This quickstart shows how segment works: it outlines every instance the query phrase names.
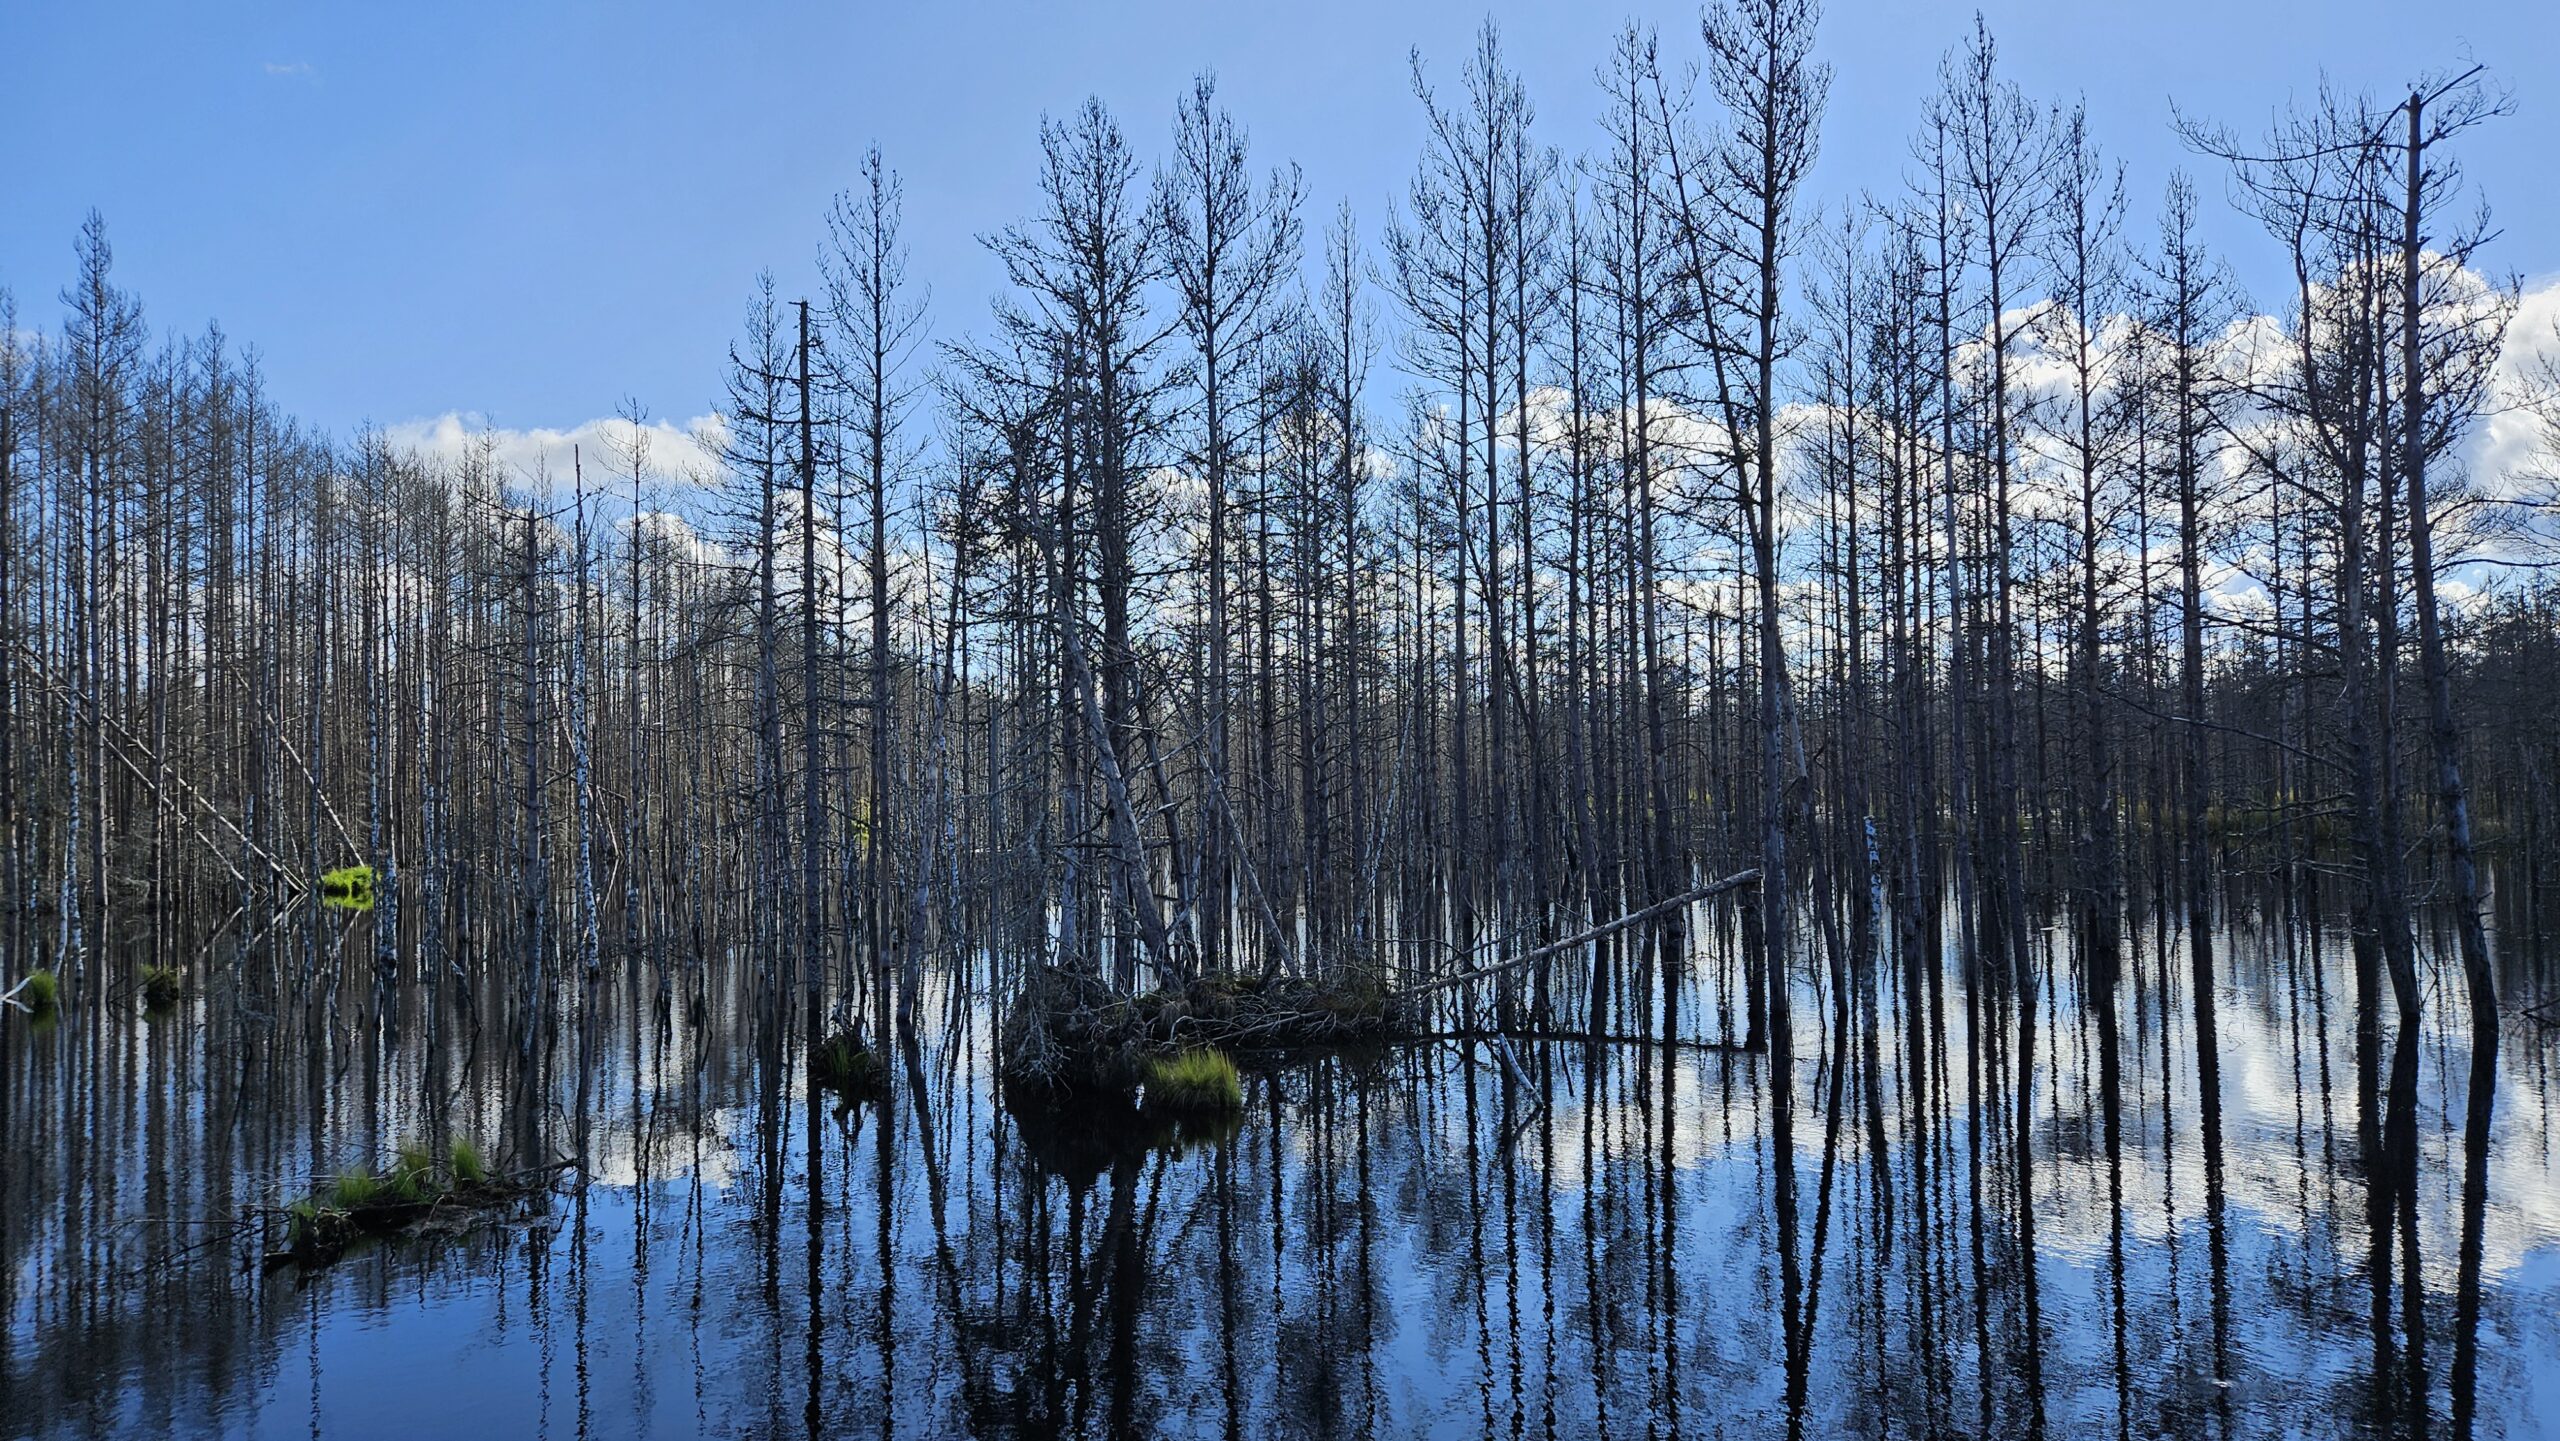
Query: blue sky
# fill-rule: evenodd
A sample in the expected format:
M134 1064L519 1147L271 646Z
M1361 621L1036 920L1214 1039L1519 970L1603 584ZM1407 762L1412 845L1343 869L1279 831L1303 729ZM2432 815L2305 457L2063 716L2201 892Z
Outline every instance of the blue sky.
M211 317L262 352L273 393L291 411L335 432L461 410L507 427L572 426L634 394L662 417L708 412L753 273L770 265L788 294L806 290L825 203L875 138L906 177L914 275L931 285L938 334L981 328L999 275L975 239L1028 210L1038 118L1100 94L1147 155L1161 149L1179 89L1205 66L1252 135L1258 163L1295 158L1309 179L1311 229L1349 197L1369 234L1409 174L1421 137L1405 56L1418 45L1436 73L1450 74L1489 7L1536 102L1545 139L1576 152L1594 139L1594 70L1629 13L1659 23L1669 56L1697 54L1695 6L1440 3L942 4L65 4L0 0L0 276L29 320L53 326L80 215L93 204L107 215L123 282L143 295L156 331L197 330ZM2529 0L2396 4L2164 0L2085 6L2000 0L1985 6L2011 75L2039 98L2085 97L2099 141L2128 163L2139 234L2169 166L2199 167L2170 133L2170 101L2250 130L2325 73L2348 87L2394 88L2417 69L2476 57L2515 89L2516 112L2476 138L2466 162L2506 231L2491 259L2533 281L2560 271L2560 210L2548 169L2560 136L2560 7ZM1821 45L1837 72L1813 194L1826 203L1898 185L1939 57L1970 25L1971 7L1832 0ZM2253 289L2278 283L2275 251L2251 225L2215 204L2214 233Z

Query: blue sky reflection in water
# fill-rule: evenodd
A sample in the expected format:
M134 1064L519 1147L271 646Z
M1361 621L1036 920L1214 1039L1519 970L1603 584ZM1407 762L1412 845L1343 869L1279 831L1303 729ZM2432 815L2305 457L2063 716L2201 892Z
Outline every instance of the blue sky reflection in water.
M937 975L920 1113L903 1084L885 1110L818 1111L821 1186L808 1186L808 1109L797 1081L769 1090L717 977L702 1024L664 1027L609 986L594 1121L595 1181L528 1221L363 1249L306 1279L252 1268L254 1242L184 1252L200 1220L267 1203L411 1125L420 1098L337 1089L327 1115L308 1113L295 1045L256 1049L244 1064L273 1105L243 1104L241 1040L205 1011L30 1036L9 1082L43 1142L9 1176L8 1337L0 1431L28 1436L1381 1435L1765 1434L1782 1426L1786 1392L1764 1058L1710 1048L1739 1003L1735 969L1711 930L1681 996L1680 1046L1527 1044L1515 1082L1483 1045L1453 1041L1318 1055L1248 1073L1246 1116L1230 1131L1058 1137L1008 1114L989 1075L990 1015ZM2371 1413L2372 1356L2348 970L2338 939L2241 928L2217 1003L2224 1082L2220 1273L2196 1092L2192 997L2146 942L2120 988L2112 1157L2102 1015L2065 963L2041 1000L2030 1103L2035 1254L2017 1225L2014 1027L1988 1020L1975 1053L1963 977L1940 975L1945 1043L1922 1015L1928 1105L1915 1111L1905 977L1888 960L1837 1051L1828 996L1799 986L1796 1141L1803 1245L1822 1230L1806 1407L1810 1434L1958 1434L2029 1427L2035 1373L2054 1434L2336 1434ZM2488 1175L2477 1387L2487 1431L2531 1437L2560 1409L2560 1162L2552 1143L2560 1031L2509 1020ZM2421 1065L2418 1217L2434 1407L2442 1419L2454 1339L2466 1031L2429 1016ZM1836 1136L1824 1125L1831 1066L1845 1060L1851 1105ZM93 1044L141 1061L94 1091ZM2042 1322L2031 1336L2020 1304L2031 1265ZM499 1102L466 1078L458 1119Z

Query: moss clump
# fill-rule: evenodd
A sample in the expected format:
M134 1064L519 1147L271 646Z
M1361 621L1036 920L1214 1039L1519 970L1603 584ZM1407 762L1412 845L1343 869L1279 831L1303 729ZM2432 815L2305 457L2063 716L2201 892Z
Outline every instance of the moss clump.
M485 1160L477 1146L466 1138L456 1138L451 1144L448 1157L448 1173L457 1188L487 1185L489 1174Z
M32 1012L40 1016L53 1011L59 1004L60 990L58 978L50 970L38 969L28 973L23 979L16 998Z
M1148 1063L1145 1094L1149 1105L1170 1111L1195 1114L1231 1113L1242 1109L1241 1085L1234 1062L1222 1052L1202 1047Z
M146 1010L153 1013L167 1012L175 1007L182 994L183 986L182 974L176 966L155 965L146 967L142 974L140 987Z
M810 1073L813 1084L851 1100L876 1096L885 1089L885 1071L877 1055L850 1031L838 1031L813 1047L810 1058Z

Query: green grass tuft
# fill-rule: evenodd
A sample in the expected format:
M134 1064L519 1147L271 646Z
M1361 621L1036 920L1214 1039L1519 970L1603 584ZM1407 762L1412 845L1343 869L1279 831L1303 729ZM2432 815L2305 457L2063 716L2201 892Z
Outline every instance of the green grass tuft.
M16 997L33 1012L40 1015L53 1010L59 1003L60 988L58 978L49 970L39 969L30 972L24 977L23 986Z
M851 1097L869 1095L880 1089L884 1078L877 1058L850 1033L839 1032L814 1047L809 1058L812 1081L820 1087Z
M374 869L367 865L355 865L329 871L322 876L322 905L332 909L356 911L371 911L375 903L374 890L377 878Z
M1198 1113L1234 1112L1242 1108L1241 1084L1234 1063L1224 1052L1206 1048L1185 1051L1173 1057L1148 1063L1145 1093L1150 1104L1178 1111Z
M368 1171L357 1169L339 1174L327 1192L331 1208L342 1211L355 1211L384 1201L387 1186L381 1178Z
M181 996L183 987L182 972L175 966L154 965L145 967L141 979L141 991L147 1011L163 1012L174 1008Z
M426 1208L450 1204L482 1210L509 1205L518 1193L493 1178L478 1146L459 1137L452 1142L440 1168L437 1151L417 1140L398 1146L391 1166L378 1173L366 1167L350 1167L283 1209L290 1257L309 1267L333 1260L362 1235L395 1234L420 1219Z
M435 1161L432 1154L423 1143L412 1142L399 1146L394 1166L386 1179L387 1187L395 1199L405 1203L414 1203L438 1198L444 1191L437 1181Z

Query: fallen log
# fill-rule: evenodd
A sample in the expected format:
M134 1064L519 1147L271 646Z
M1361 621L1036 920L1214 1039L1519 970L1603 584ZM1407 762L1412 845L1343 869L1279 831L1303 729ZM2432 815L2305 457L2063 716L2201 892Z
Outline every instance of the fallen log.
M1508 1028L1479 1025L1436 1030L1426 1038L1437 1041L1489 1041L1498 1039L1528 1042L1556 1042L1580 1045L1627 1045L1719 1055L1756 1055L1757 1049L1742 1042L1703 1037L1679 1036L1668 1038L1659 1035L1538 1025L1516 1025Z
M1459 974L1416 984L1394 993L1400 1001L1478 980L1543 960L1701 900L1757 883L1761 872L1754 868L1705 884L1581 932L1535 948L1517 956Z

